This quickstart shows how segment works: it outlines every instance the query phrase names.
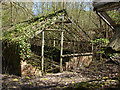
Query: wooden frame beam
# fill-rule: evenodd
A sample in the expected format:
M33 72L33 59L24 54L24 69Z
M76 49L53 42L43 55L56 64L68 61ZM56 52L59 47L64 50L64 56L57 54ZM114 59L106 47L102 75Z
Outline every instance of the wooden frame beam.
M62 32L66 30L56 29L46 29L42 31L50 31L61 32Z
M41 52L42 50L41 55L41 60L42 64L41 62L42 70L42 76L44 73L44 30L42 33L42 45Z
M82 56L89 56L94 54L92 53L82 53L78 54L70 54L62 55L62 58L67 57L72 57L75 56L73 57Z
M63 32L64 34L63 30L61 33L61 39L60 52L60 72L63 72L63 64L62 66L63 60L62 56L63 54ZM62 15L62 22L61 27L62 25L62 30L64 29L64 22L63 24L64 20L64 15Z
M79 40L62 40L65 42L77 42L86 43L90 43L90 42ZM55 40L60 41L60 39L44 39L47 40ZM35 39L41 40L41 38L37 38Z
M105 22L114 30L115 29L115 25L116 25L114 21L110 18L106 12L100 12L96 11L97 15Z
M40 30L36 31L34 36L32 37L30 38L32 38L41 33L44 31L48 31L61 32L66 30L56 29L46 29L44 30Z
M63 48L63 32L61 32L61 40L60 53L60 72L63 72L62 61Z
M67 23L73 23L70 21L66 21L62 22L66 24ZM61 22L55 22L55 24L59 23L63 23Z
M103 15L109 22L113 27L115 24L115 23L106 12L102 12Z
M94 4L93 2L94 10L100 11L104 11L113 10L120 7L120 2L116 1L118 2L114 2L114 0L111 2L104 2L104 0L100 0L100 2L98 1L99 2L94 2L93 0Z

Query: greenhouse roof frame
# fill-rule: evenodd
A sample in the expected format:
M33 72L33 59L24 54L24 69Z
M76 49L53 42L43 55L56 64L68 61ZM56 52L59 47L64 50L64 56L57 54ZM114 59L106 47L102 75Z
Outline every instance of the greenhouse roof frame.
M11 27L7 29L7 28L5 27L2 28L4 32L5 31L6 31L5 29L4 31L5 28L8 31L5 33L13 31L17 28L15 27L20 27L21 30L21 26L22 26L24 30L22 32L21 31L19 36L18 34L13 36L17 37L21 37L21 34L25 31L27 35L27 32L32 32L30 31L34 32L34 36L33 33L30 38L34 38L34 37L42 32L42 30L49 29L55 29L53 28L54 24L56 27L59 23L60 26L63 22L64 26L66 25L64 24L68 25L66 24L72 23L74 26L75 24L75 26L79 32L79 33L78 37L76 34L75 36L77 36L77 38L89 41L91 40L88 34L83 30L69 17L68 16L68 15L65 9L61 10L60 10L50 14L41 16L34 17L31 19L21 22L20 22L16 24L11 26ZM62 21L63 15L62 17L62 12L64 15L64 21ZM70 35L70 31L72 34L75 34L71 32L73 31L71 30L66 31L69 32ZM27 25L25 27L25 24L29 24ZM13 35L9 35L10 37ZM52 28L49 27L53 26L52 27ZM67 30L65 28L63 29ZM31 31L28 30L31 29ZM62 30L62 27L61 28Z

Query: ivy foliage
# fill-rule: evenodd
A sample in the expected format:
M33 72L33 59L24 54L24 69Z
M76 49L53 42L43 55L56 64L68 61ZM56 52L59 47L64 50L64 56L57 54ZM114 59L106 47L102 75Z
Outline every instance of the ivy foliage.
M64 10L57 11L45 16L38 16L26 21L16 24L7 30L3 31L3 39L2 37L3 43L3 49L5 49L7 47L11 48L9 47L13 45L13 44L17 45L15 46L19 48L16 49L19 51L20 58L23 60L29 59L31 55L31 51L30 46L31 48L30 42L30 38L33 38L35 34L35 32L39 30L43 30L44 28L48 28L52 25L50 24L54 22L53 21L57 19L64 13L64 15L66 15L66 11L63 9Z
M102 38L98 38L100 39L91 40L91 43L98 43L102 42L105 43L105 47L109 42L109 40L105 38L106 39Z
M109 41L108 39L104 38L98 38L100 39L91 40L91 44L95 45L93 44L101 45L100 48L101 49L97 52L95 53L104 53L104 48L102 48L102 46L106 47L108 45Z
M107 12L110 17L114 20L116 24L119 24L120 22L120 14L119 9L117 10L112 10Z

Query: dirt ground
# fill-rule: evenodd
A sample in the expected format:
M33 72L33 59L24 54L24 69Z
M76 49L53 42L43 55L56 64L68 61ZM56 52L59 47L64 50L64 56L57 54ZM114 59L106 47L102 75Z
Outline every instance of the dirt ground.
M2 80L2 90L59 90L63 89L67 90L69 86L72 86L73 88L72 89L75 87L73 86L81 82L87 82L96 84L97 83L101 84L100 88L101 87L102 88L111 86L119 88L118 83L119 85L119 81L116 79L118 79L119 65L118 65L113 62L104 60L105 61L97 62L92 62L90 66L86 68L82 68L77 70L67 71L62 72L64 73L49 73L43 76L35 77L36 76L24 77L20 77L13 75L5 75L4 73Z

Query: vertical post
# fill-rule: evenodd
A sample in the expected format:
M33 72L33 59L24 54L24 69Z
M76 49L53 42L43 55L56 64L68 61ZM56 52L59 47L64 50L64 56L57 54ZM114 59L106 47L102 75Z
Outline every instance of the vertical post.
M54 35L53 46L54 48L56 43L55 38L55 33L52 35Z
M55 46L55 39L54 37L53 46L54 48Z
M12 25L12 2L10 2L11 8L10 7L11 11L11 15L10 20L10 25Z
M2 75L3 77L2 72L2 10L0 9L0 14L1 12L0 17L0 90L2 90ZM0 8L3 8L2 7L2 3L0 3Z
M61 37L61 41L60 54L60 72L63 72L62 61L63 57L62 59L63 49L63 35L64 23L63 24L64 20L64 14L62 14L62 26Z
M61 41L60 54L60 72L63 72L62 61L63 48L63 30L61 33Z
M63 35L64 23L63 24L64 20L64 14L62 14L62 28L61 35L61 39L60 52L60 72L63 72L62 61L63 57L62 59L63 49ZM64 6L63 7L64 9Z
M108 39L108 38L109 26L107 26L106 33L106 39Z
M63 0L63 9L65 9L65 5L64 4L65 4L64 0Z
M92 44L92 54L93 52L93 42Z
M44 31L42 31L42 48L41 52L42 50L41 54L41 58L42 64L41 62L42 70L42 74L44 74Z
M93 55L94 57L93 53L94 47L93 46L93 42L92 45L92 61L93 59Z

